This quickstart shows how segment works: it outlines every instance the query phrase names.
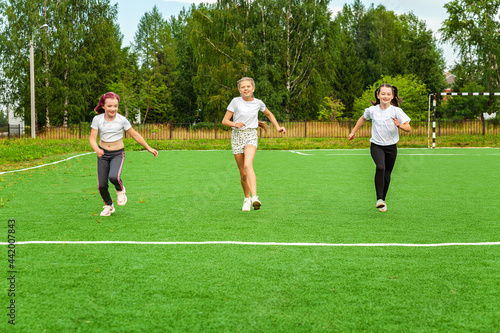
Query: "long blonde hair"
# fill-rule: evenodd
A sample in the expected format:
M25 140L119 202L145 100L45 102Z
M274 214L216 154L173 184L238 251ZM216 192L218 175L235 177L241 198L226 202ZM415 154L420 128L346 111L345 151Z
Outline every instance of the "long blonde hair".
M255 82L253 78L249 77L243 77L237 81L237 86L239 90L240 84L240 83L244 81L248 81L251 82L253 88L255 89ZM267 131L267 127L266 123L259 120L257 125L266 131ZM253 93L252 96L253 98Z

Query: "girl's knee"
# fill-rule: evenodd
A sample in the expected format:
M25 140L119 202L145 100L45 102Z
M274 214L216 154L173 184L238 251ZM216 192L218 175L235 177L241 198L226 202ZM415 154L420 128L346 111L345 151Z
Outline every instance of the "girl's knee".
M109 179L110 182L115 185L119 184L119 180L120 180L118 176L112 175L114 176L110 176Z
M245 172L247 172L251 170L253 170L253 166L252 163L246 163L245 162L244 167Z

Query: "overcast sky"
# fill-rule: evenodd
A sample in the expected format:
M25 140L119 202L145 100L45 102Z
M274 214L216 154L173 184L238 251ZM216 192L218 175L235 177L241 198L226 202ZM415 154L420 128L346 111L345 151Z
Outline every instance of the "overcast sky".
M133 39L140 19L146 12L150 12L155 4L166 19L171 16L177 16L183 7L189 8L192 3L215 3L216 0L195 1L183 0L172 1L160 0L115 0L111 3L118 3L119 8L118 21L120 25L121 31L124 36L124 46L128 46ZM389 0L385 1L373 0L361 0L367 7L373 3L377 6L378 4L382 4L389 10L391 10L398 14L412 12L421 19L426 21L428 28L433 31L439 40L440 36L437 32L443 22L447 17L447 13L443 6L451 0ZM441 47L443 50L448 69L454 64L456 58L455 53L450 45L442 44ZM334 14L341 10L344 4L350 4L354 1L347 1L331 0L330 7Z

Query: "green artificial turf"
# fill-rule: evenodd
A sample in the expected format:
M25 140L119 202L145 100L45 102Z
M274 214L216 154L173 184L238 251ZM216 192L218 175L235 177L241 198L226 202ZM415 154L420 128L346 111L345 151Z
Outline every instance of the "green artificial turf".
M64 162L31 170L0 175L1 239L8 240L8 219L15 219L16 242L31 241L240 242L305 243L299 246L230 244L17 244L15 260L16 278L16 330L23 332L319 332L327 331L409 332L493 332L500 326L500 245L468 245L433 247L312 246L305 244L427 244L500 242L500 208L498 196L500 149L400 149L387 199L388 211L384 214L375 209L374 168L368 149L346 150L258 151L254 163L262 207L259 211L241 212L243 197L237 169L231 151L161 151L156 159L146 152L127 151L122 178L127 189L128 203L109 217L99 216L103 204L97 189L95 154L84 155ZM0 331L15 329L8 322L9 274L7 245L4 249L2 308Z

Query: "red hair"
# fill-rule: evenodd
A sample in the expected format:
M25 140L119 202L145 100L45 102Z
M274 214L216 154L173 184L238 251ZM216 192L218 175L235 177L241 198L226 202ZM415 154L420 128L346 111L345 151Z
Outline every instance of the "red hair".
M120 96L113 92L108 92L106 93L100 97L98 105L94 109L97 114L101 114L105 112L103 108L103 107L105 103L106 99L117 99L119 103L120 99Z

